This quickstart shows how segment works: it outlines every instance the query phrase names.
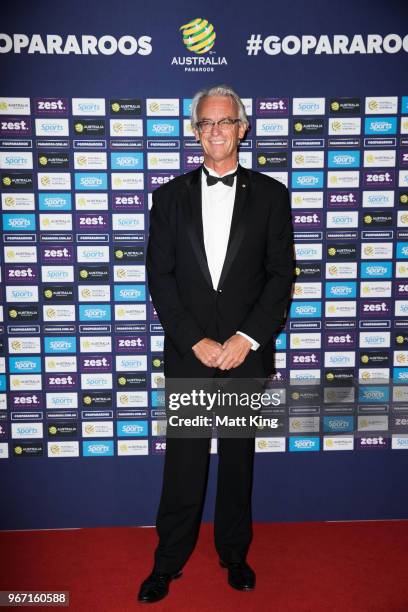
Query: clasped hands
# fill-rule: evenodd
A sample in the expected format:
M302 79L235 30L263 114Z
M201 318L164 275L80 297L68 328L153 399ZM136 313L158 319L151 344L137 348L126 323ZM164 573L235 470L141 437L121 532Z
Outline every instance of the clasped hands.
M251 343L244 337L239 334L235 334L222 344L209 338L204 338L194 345L192 349L195 355L205 366L225 370L229 370L237 367L243 363L248 354L251 349Z

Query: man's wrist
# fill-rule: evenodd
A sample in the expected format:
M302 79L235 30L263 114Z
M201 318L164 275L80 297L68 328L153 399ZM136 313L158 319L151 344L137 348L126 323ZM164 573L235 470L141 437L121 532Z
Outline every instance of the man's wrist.
M247 339L251 344L251 350L255 351L259 348L260 344L255 340L246 334L240 331L238 331L235 333Z

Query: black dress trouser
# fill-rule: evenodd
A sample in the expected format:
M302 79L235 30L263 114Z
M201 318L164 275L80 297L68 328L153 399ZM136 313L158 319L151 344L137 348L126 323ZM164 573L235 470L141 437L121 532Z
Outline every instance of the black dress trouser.
M174 573L181 569L191 554L197 541L206 491L210 455L208 438L167 438L162 491L156 524L159 541L155 554L155 570L161 573ZM224 562L233 563L245 560L252 536L251 496L252 490L254 448L254 438L218 438L218 475L214 525L215 545L219 556Z

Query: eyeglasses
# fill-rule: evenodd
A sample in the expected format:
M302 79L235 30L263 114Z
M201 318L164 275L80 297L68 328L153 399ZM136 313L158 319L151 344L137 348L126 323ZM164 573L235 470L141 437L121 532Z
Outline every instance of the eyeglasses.
M218 121L214 121L207 119L197 122L197 126L198 130L205 133L211 131L215 125L222 131L229 131L236 123L240 122L240 119L225 118Z

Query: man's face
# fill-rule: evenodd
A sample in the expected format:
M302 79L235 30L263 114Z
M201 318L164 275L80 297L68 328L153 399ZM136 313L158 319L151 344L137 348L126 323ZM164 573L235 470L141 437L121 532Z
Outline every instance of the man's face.
M226 129L221 129L216 125L208 132L203 132L194 128L195 137L202 142L201 143L204 153L204 163L210 167L221 162L236 164L237 160L237 149L240 139L244 137L246 129L244 125L238 122ZM217 122L222 119L238 119L238 110L235 101L229 96L210 96L202 99L198 106L198 122L207 119Z

